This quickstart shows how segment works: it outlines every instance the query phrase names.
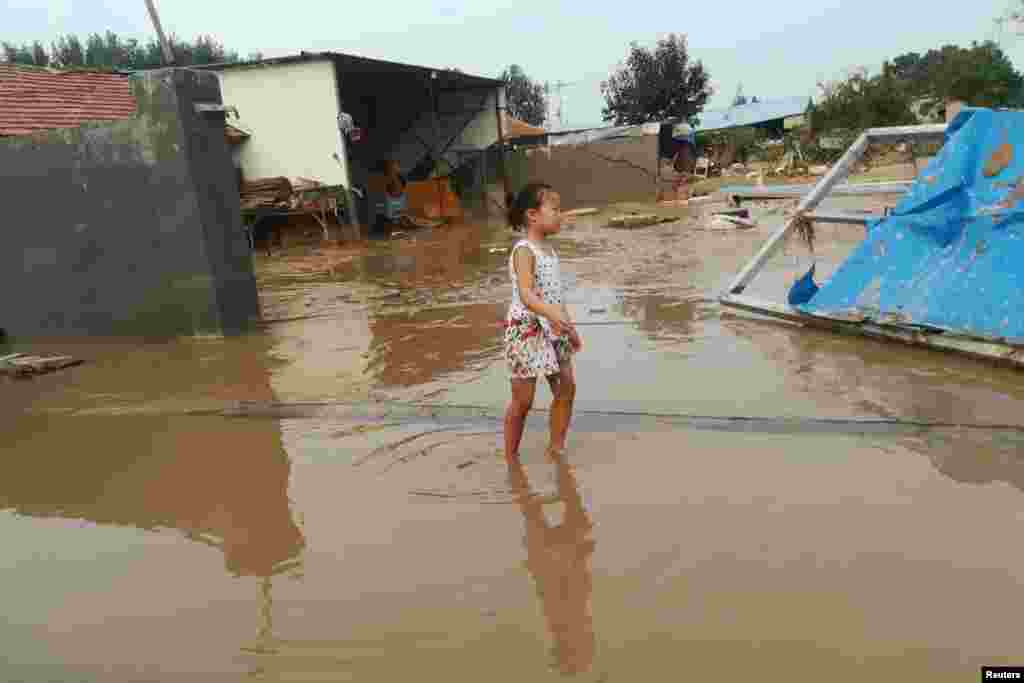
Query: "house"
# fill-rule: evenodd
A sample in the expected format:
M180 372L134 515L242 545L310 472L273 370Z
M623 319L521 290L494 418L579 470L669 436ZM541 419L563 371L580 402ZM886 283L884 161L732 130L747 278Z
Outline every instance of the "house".
M131 92L129 74L98 70L61 70L0 62L0 137L19 136L50 130L77 128L84 123L112 122L129 119L137 113L136 101ZM224 131L229 145L236 145L249 137L249 133L229 124Z
M504 82L451 70L409 65L333 52L305 52L295 55L237 63L196 67L215 71L220 77L224 104L237 110L237 126L252 137L237 144L233 155L245 178L279 177L312 179L326 185L366 188L374 169L384 159L394 159L412 180L425 180L440 159L457 166L460 151L487 149L498 136L498 111L504 107ZM364 213L362 222L370 222Z

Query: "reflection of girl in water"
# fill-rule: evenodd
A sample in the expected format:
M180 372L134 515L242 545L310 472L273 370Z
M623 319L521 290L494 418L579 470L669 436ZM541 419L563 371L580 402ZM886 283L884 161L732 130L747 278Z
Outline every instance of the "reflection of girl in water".
M525 519L525 543L527 551L527 567L533 578L553 642L552 654L561 674L576 674L590 671L594 656L594 636L590 602L592 587L590 559L596 545L591 536L592 524L579 493L573 470L562 455L556 455L558 497L565 507L562 523L556 526L549 526L543 510L544 501L535 495L530 495L527 477L518 459L509 462L510 483Z

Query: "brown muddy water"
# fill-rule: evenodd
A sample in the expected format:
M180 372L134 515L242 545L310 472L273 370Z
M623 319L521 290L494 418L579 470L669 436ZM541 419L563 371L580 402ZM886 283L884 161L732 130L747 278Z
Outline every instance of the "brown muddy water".
M83 366L33 380L0 384L0 597L0 680L33 682L210 681L519 681L573 679L599 681L730 680L975 680L982 665L1024 664L1018 617L1024 598L1024 450L1021 430L977 425L1024 425L1022 376L960 358L757 320L720 310L712 300L782 218L759 208L760 228L749 232L701 232L693 219L625 232L582 219L556 239L586 347L577 360L577 416L564 460L545 461L544 412L527 427L522 466L509 468L500 456L498 415L507 397L498 326L510 294L506 251L516 236L491 225L457 227L357 250L256 258L267 325L262 332L231 340L53 342L52 349L85 357ZM795 243L756 283L750 293L780 300L786 283L811 263ZM855 227L819 229L817 270L824 276L861 236Z

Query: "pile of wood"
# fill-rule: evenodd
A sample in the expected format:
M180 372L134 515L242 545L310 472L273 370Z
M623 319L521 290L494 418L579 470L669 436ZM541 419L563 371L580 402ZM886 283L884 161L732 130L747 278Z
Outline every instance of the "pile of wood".
M0 376L17 377L25 377L46 373L80 364L82 360L77 360L70 356L57 356L43 357L20 353L0 356Z
M259 208L291 208L293 193L293 186L287 177L272 177L251 180L242 182L240 192L240 203L243 210Z

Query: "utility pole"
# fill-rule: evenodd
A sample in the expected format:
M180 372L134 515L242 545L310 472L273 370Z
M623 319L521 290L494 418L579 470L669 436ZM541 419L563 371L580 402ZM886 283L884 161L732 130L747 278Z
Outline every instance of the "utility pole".
M584 81L564 82L566 81L557 81L552 84L545 82L545 97L548 110L550 113L550 90L553 89L556 91L558 100L558 112L557 116L560 127L564 127L564 114L562 92L563 88L579 84ZM549 113L549 121L551 118Z
M157 33L158 39L161 46L164 59L164 66L174 66L174 55L163 31L155 5L153 0L145 0L146 6Z

